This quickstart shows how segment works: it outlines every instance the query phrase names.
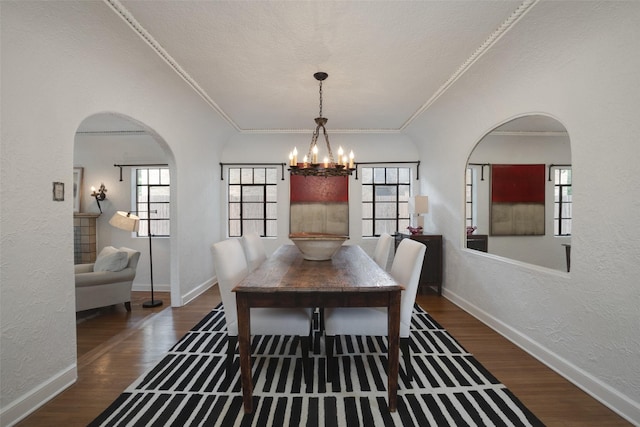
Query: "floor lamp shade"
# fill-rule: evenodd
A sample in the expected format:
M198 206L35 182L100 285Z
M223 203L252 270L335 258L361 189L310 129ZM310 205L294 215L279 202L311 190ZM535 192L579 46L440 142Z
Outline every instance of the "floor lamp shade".
M133 232L137 232L139 229L139 224L140 220L138 216L125 212L121 211L117 211L109 221L109 224L117 228L128 231Z
M140 219L138 216L134 215L129 212L117 211L109 221L110 225L123 230L133 232L139 231ZM150 278L151 296L151 300L147 301L142 304L144 308L148 308L160 306L163 304L162 300L156 300L154 296L153 269L152 240L150 218L148 218L149 226L148 230L149 254Z

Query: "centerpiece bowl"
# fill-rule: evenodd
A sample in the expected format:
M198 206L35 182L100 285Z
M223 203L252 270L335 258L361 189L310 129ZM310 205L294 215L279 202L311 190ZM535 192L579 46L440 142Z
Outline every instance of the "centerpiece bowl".
M289 234L289 237L301 252L305 260L320 261L329 260L349 237L348 236L323 233L313 233L302 232Z

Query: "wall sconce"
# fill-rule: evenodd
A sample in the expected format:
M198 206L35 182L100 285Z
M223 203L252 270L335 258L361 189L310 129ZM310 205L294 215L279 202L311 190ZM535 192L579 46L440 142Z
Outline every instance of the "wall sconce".
M100 204L100 201L104 201L106 198L106 194L107 190L102 182L100 188L96 191L95 187L91 187L92 192L91 196L95 198L101 214L102 212Z

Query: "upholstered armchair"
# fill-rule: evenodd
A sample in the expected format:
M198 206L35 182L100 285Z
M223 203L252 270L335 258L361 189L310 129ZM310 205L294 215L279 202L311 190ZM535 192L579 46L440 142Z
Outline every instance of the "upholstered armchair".
M140 256L140 252L124 247L117 249L113 247L107 247L102 250L94 263L75 265L76 312L115 304L124 303L127 311L131 311L131 294L132 284L135 277L137 264Z

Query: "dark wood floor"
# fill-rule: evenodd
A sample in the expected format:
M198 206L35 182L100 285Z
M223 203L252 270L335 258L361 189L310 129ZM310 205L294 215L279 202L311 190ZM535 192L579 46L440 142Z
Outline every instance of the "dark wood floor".
M65 391L21 422L18 426L85 426L103 411L131 383L153 365L220 300L216 286L186 306L178 308L169 308L169 294L156 293L156 297L164 300L165 306L144 310L141 303L149 298L148 294L135 292L131 313L127 313L122 305L83 313L77 323L78 341L78 381ZM459 308L444 298L431 294L418 296L418 302L470 352L548 426L630 426L626 421Z

